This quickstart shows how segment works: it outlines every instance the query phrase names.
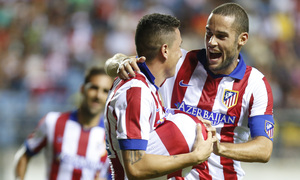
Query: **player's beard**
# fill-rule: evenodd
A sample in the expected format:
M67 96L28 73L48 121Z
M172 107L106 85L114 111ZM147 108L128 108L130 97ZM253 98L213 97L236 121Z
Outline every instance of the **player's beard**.
M238 47L228 48L230 49L234 49L230 51L224 51L222 54L223 57L221 58L225 58L223 62L222 62L217 66L215 67L211 66L208 64L210 70L214 73L219 74L223 74L223 72L227 70L235 61L238 57L239 53L238 52ZM233 46L237 45L237 39L236 39ZM209 58L208 55L207 58Z
M236 58L235 56L230 56L232 57L227 57L224 62L222 62L219 66L212 68L214 67L209 67L210 70L215 73L215 72L219 72L226 69L232 64L233 64Z
M85 117L92 118L101 114L103 110L102 106L101 108L100 105L100 100L95 99L93 100L83 102L80 109L81 109L81 111ZM92 103L95 102L99 103L99 106L100 107L93 107Z

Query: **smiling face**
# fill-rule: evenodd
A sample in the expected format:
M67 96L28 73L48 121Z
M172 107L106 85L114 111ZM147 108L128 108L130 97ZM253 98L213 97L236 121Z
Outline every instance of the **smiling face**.
M234 24L235 16L224 16L217 14L210 14L207 22L206 29L205 44L208 63L208 68L215 74L230 74L234 70L238 63L237 59L242 45L247 41L248 35L247 33L243 33L238 35L235 29Z
M112 79L107 75L100 74L98 75L91 76L89 82L84 85L81 90L83 96L83 100L81 105L81 109L86 113L90 115L96 115L101 114L104 108L109 89L110 89L112 83Z

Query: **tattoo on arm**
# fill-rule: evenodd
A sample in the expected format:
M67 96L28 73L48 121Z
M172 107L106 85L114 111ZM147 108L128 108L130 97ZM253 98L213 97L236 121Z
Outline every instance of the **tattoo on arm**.
M130 162L132 165L141 160L143 155L144 155L145 152L144 151L136 150L137 151L132 151L128 152L130 153Z

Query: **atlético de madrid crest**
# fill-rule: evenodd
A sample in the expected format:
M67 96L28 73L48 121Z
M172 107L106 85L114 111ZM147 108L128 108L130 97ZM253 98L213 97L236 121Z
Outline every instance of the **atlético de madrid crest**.
M224 105L228 108L230 108L236 105L237 103L238 96L239 92L237 91L225 89L222 101Z

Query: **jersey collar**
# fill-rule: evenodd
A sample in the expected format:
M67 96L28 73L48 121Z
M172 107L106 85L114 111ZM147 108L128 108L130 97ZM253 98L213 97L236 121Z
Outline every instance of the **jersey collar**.
M243 78L246 71L246 65L240 52L239 57L239 62L237 66L229 75L221 74L216 75L207 68L207 62L205 49L203 49L198 55L198 59L203 66L204 66L206 71L214 78L227 77L232 77L232 78L241 80Z
M153 75L150 71L145 62L141 63L138 63L138 65L141 71L146 77L155 87L158 91L158 87L155 85L154 80L155 82L155 77Z

